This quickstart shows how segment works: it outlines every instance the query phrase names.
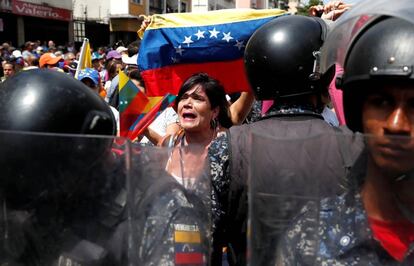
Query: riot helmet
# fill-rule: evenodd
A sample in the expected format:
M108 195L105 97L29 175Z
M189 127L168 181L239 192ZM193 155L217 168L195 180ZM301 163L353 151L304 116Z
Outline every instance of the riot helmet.
M55 71L38 69L20 72L0 85L0 144L2 148L0 154L0 168L2 172L0 180L1 194L16 206L26 205L53 190L57 193L69 195L86 180L83 175L90 169L100 163L109 154L113 139L98 135L115 135L115 120L109 106L95 93L79 81L68 75Z
M322 75L319 70L320 49L325 39L328 28L324 21L319 18L306 17L302 16L284 16L275 19L265 24L256 31L249 40L246 46L244 57L244 61L248 79L253 90L258 100L275 99L279 97L291 97L315 93L327 88L334 75L334 66L328 72Z
M377 0L374 6L371 1L361 1L335 22L335 27L330 31L322 48L321 59L321 72L325 73L332 64L337 64L344 69L344 74L337 79L337 87L343 90L344 112L347 126L354 131L362 131L362 104L369 90L375 90L378 84L390 83L394 84L411 82L412 77L412 69L414 52L409 49L413 42L414 8L414 1L408 0L395 1L391 6L388 0Z
M406 83L414 79L413 66L414 68L414 51L412 48L414 41L414 24L400 18L381 16L370 23L356 36L347 53L345 59L343 76L337 79L337 86L343 90L343 94L344 112L348 127L355 131L362 131L362 108L363 102L366 96L372 89L385 82L396 84ZM410 82L414 85L414 81Z
M0 130L8 130L57 133L76 134L111 135L115 135L115 127L114 118L110 109L104 101L97 95L80 82L65 74L56 71L38 70L23 71L1 84L0 95Z

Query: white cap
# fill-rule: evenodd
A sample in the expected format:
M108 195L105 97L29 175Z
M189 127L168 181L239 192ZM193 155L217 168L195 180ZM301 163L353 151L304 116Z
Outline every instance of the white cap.
M129 50L127 48L123 46L118 46L120 47L116 48L116 50L120 55L123 51L124 52Z
M16 58L22 57L22 54L20 50L15 50L12 52L12 56Z
M128 57L127 55L122 56L122 61L124 64L131 65L137 65L138 54L133 55L132 57Z

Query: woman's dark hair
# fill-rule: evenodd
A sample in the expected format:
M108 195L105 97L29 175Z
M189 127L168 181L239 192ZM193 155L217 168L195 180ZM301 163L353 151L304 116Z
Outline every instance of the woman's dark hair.
M132 71L128 74L128 75L130 79L133 79L140 82L140 85L144 88L145 88L145 84L143 79L141 75L139 70L134 70Z
M188 78L182 85L175 100L175 107L177 108L178 104L185 93L193 88L197 85L201 86L206 94L209 100L211 105L211 110L219 106L218 123L225 128L230 128L233 124L230 117L229 109L229 105L227 101L225 92L223 87L218 80L211 77L205 73L197 73Z
M108 73L108 79L111 80L117 75L117 65L121 63L118 62L113 60L110 60L107 65L106 68L106 69Z
M128 56L131 57L139 52L139 50L141 43L141 39L140 41L139 39L129 44L127 47Z

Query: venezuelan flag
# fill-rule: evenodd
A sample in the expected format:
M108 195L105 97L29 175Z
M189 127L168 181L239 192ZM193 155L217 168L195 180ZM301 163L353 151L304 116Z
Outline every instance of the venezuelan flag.
M145 82L148 97L162 96L168 93L177 94L182 83L191 75L198 72L205 72L217 79L222 83L228 93L250 90L245 73L243 62L243 55L245 46L248 40L257 28L276 17L287 14L285 11L274 9L268 10L232 9L200 13L187 13L154 15L151 23L145 31L141 45L138 60L139 67Z
M194 265L192 266L201 265L205 265L206 260L201 247L201 236L199 231L184 231L176 230L174 233L174 240L175 244L174 248L175 252L175 265Z

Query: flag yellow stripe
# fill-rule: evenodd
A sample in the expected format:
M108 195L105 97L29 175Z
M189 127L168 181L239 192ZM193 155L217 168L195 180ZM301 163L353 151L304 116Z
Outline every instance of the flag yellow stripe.
M200 234L199 232L181 231L175 231L175 235L174 238L176 243L201 243L201 239Z
M122 71L120 71L119 74L119 82L118 87L119 91L123 91L122 90L125 86L126 84L129 80L128 76Z
M288 14L286 11L278 9L264 9L260 10L248 9L226 9L224 10L212 11L200 13L176 13L157 15L153 15L151 23L146 30L165 28L192 26L203 26L223 24L233 22L239 22L252 20Z
M148 103L145 107L143 111L141 112L145 113L149 112L155 105L161 101L163 97L161 96L157 96L155 97L148 97L149 102Z

